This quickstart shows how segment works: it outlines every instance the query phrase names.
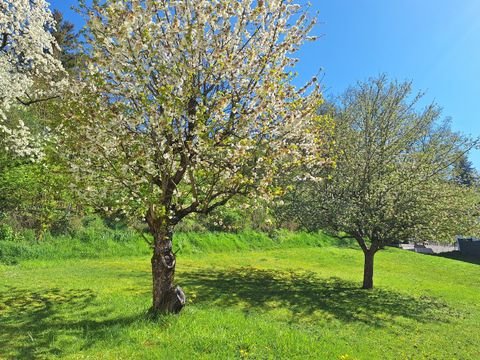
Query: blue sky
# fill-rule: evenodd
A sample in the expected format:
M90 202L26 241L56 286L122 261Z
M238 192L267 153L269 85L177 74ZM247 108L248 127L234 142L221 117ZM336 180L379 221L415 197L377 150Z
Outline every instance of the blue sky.
M357 81L383 73L400 80L413 80L416 89L426 91L425 102L437 102L444 110L443 115L452 117L452 128L475 137L480 135L480 0L312 0L313 10L319 12L319 23L314 32L322 36L319 41L307 44L298 56L301 60L297 69L301 80L305 80L323 70L323 82L327 96L338 94ZM82 22L78 15L69 9L77 0L50 0L52 7L60 9L68 19L80 27ZM476 167L480 170L480 151L473 151L470 157Z

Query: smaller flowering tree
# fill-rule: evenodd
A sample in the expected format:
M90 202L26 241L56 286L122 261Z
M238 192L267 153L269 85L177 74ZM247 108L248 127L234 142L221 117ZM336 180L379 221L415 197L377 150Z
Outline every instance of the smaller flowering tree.
M0 133L8 150L18 155L37 158L40 154L39 148L31 145L36 141L22 121L14 123L6 117L10 107L19 104L28 105L58 96L59 90L67 82L61 62L53 56L54 50L57 46L51 31L56 26L46 0L0 0Z
M251 1L226 0L178 1L140 1L110 0L102 4L95 2L91 8L83 6L87 19L89 50L88 70L82 75L82 83L73 93L66 109L62 143L79 178L89 184L87 195L131 217L145 219L154 240L152 262L154 312L176 312L182 308L185 298L182 290L174 285L175 257L172 247L173 229L182 219L192 213L208 213L225 204L238 195L281 193L282 189L274 185L276 176L301 165L307 169L323 160L323 131L329 121L316 113L322 98L315 78L300 90L291 84L293 76L287 69L294 67L296 60L291 56L305 41L315 21L309 18L303 9L291 0Z
M479 142L452 131L448 122L440 121L441 111L433 104L418 112L415 108L422 95L413 96L411 83L390 82L384 75L359 84L345 93L334 112L336 132L334 138L335 167L324 172L324 181L297 187L296 203L303 205L292 209L307 218L305 222L336 233L343 233L357 241L364 254L363 289L372 289L373 283L375 254L385 246L406 241L430 241L451 243L456 235L466 233L474 235L478 232L478 195L475 189L459 186L452 181L453 165Z

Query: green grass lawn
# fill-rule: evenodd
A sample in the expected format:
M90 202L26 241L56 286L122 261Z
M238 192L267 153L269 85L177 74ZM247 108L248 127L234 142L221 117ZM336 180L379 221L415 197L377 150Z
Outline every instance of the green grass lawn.
M480 266L471 263L390 249L379 253L376 258L375 291L359 290L363 260L361 251L351 248L300 248L189 254L180 255L177 264L177 280L187 294L189 304L180 315L163 317L155 321L148 320L145 314L150 304L150 282L149 257L23 261L16 265L0 265L0 359L56 358L81 359L430 359L480 359Z

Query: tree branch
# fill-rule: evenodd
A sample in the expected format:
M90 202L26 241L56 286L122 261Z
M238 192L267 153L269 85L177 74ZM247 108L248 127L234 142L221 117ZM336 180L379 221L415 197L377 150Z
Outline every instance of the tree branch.
M57 95L49 97L37 99L27 100L22 100L21 98L17 97L16 96L16 100L25 106L29 106L34 104L51 100L58 98L60 97Z
M4 49L7 45L8 37L8 33L3 33L2 35L2 39L0 47L0 51Z

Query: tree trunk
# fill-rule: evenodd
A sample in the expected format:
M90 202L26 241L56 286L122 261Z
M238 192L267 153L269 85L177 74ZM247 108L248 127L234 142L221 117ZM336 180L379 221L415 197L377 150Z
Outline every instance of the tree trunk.
M372 289L373 287L374 264L374 259L375 251L371 249L364 251L364 271L363 284L362 288L365 289Z
M174 277L176 261L175 256L172 250L172 229L168 227L165 229L154 229L153 233L154 237L154 249L151 261L152 265L153 289L153 302L151 311L153 314L176 313L180 312L185 304L185 295L180 287L174 285Z

